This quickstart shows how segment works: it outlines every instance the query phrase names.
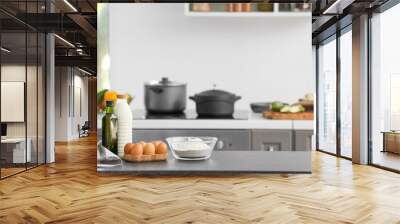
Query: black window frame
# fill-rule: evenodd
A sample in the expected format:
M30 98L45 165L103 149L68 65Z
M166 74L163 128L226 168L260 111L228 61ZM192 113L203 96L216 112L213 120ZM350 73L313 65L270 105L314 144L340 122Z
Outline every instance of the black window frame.
M316 150L321 152L342 158L349 160L352 160L352 158L342 155L341 150L341 126L340 109L341 99L340 95L341 73L341 67L340 60L341 62L340 48L341 36L347 33L352 31L352 23L351 23L340 29L338 29L335 33L316 44L316 69L315 67L316 73L316 111L315 109L316 115ZM319 147L319 133L320 129L319 124L319 92L319 81L320 83L319 76L320 76L319 71L319 52L318 50L321 45L328 43L332 41L336 41L336 102L336 153L329 152Z

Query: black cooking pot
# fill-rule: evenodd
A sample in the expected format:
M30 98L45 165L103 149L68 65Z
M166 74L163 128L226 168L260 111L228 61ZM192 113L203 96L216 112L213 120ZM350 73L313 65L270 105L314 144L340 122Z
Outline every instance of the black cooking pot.
M204 117L223 117L232 116L234 112L234 103L238 100L242 98L226 91L213 89L214 90L207 90L189 97L192 100L196 103L196 111L199 116Z

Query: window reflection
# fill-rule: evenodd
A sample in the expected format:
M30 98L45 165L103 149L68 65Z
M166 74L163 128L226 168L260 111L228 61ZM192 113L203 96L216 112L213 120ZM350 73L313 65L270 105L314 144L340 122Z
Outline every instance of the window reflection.
M400 34L398 31L398 21L400 21L400 5L398 5L380 14L375 15L372 19L372 72L371 83L372 87L371 100L371 119L372 123L371 127L372 139L372 163L378 165L396 170L400 170L400 84L400 64L398 60L398 52L400 52L400 42L399 44Z
M332 153L336 153L336 40L333 40L323 45L320 45L318 49L319 61L319 69L318 73L319 77L319 83L318 87L319 95L318 107L319 125L319 134L318 132L319 140L319 149L325 151Z

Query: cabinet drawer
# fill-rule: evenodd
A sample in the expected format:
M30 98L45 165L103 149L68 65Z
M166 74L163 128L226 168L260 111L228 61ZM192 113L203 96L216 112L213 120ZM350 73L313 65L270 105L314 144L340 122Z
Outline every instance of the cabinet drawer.
M252 150L263 151L292 151L292 131L290 130L253 130L252 135Z
M295 145L293 150L296 151L311 151L312 149L312 141L313 131L307 130L296 130L295 133Z
M143 140L144 141L151 141L155 140L160 139L164 140L169 137L180 136L198 136L196 137L205 136L209 136L218 138L216 149L219 150L251 150L251 132L248 130L205 130L183 129L178 129L174 130L168 129L169 130L155 129L133 129L133 141L135 142Z

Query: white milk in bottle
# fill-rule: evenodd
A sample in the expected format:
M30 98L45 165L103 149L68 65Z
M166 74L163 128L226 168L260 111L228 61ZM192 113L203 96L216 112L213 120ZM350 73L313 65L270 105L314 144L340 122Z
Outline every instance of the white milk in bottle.
M118 95L117 97L116 110L117 120L118 118L117 127L117 132L118 148L117 146L118 152L118 156L123 157L124 155L124 147L127 143L131 143L132 141L132 113L127 101L127 95Z

